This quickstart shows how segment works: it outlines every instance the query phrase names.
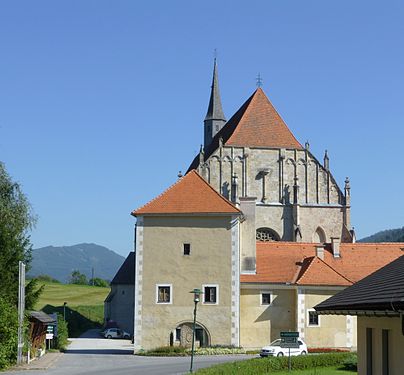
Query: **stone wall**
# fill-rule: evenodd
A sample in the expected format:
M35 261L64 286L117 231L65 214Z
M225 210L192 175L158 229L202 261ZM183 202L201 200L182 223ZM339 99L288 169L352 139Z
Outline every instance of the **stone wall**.
M329 170L325 167L312 155L308 149L300 150L245 148L223 146L219 148L205 161L199 165L199 173L218 191L228 199L233 199L237 190L237 197L255 197L257 201L257 211L256 228L265 227L271 228L277 232L282 241L294 241L296 225L300 226L302 237L297 237L296 241L312 242L318 226L325 232L327 242L332 237L341 237L344 223L344 212L348 212L345 205L345 197ZM299 206L299 210L293 209L293 203ZM349 223L349 217L345 216L345 221ZM232 178L236 174L237 179Z

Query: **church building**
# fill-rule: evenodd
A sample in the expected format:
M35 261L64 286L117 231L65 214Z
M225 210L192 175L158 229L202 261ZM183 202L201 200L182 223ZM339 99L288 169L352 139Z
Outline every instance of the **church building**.
M193 298L189 292L196 287L203 291L197 317L196 341L199 346L226 345L259 348L278 338L281 331L298 331L309 347L351 348L356 346L356 318L349 316L318 316L312 307L390 262L403 254L404 244L355 244L355 234L350 223L350 183L347 177L341 190L330 171L327 151L321 163L310 151L309 144L300 144L260 87L255 91L229 120L225 118L220 98L217 65L215 60L208 110L204 122L204 145L191 163L187 173L155 199L131 213L137 218L135 232L135 318L134 329L135 351L168 345L190 345L192 338Z

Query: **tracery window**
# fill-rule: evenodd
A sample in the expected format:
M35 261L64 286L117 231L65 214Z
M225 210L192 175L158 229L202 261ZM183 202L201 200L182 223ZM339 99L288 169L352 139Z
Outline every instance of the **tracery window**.
M256 234L256 240L261 242L276 241L280 241L280 237L273 229L264 227L262 228L257 229Z

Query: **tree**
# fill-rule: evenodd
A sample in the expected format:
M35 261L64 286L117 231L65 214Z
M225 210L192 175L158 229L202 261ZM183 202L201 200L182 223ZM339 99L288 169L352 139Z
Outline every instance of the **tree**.
M91 278L88 283L90 285L91 285L99 287L109 287L109 283L105 280L100 278L94 277L96 278Z
M87 285L87 279L85 275L83 274L78 270L74 270L71 274L69 283L72 284Z
M14 361L16 357L17 329L18 324L17 319L18 285L19 261L23 261L26 265L28 271L31 258L32 247L29 234L35 223L35 216L33 215L31 207L26 197L23 193L18 183L12 181L5 168L3 163L0 162L0 287L0 368ZM26 309L32 308L41 292L37 287L35 281L31 280L26 289Z

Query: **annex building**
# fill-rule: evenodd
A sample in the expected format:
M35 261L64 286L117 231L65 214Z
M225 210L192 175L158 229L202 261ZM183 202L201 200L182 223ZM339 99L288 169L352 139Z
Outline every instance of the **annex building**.
M348 177L341 188L331 173L327 152L321 163L310 151L309 144L301 145L271 103L262 89L258 88L229 120L225 118L220 99L217 66L215 60L210 99L204 125L204 145L185 174L153 200L132 212L136 218L135 237L135 270L134 331L135 351L168 345L190 345L192 338L193 300L190 290L198 288L204 292L198 308L196 338L198 346L231 345L252 348L262 347L278 337L281 331L298 331L309 347L356 348L356 316L317 316L314 306L403 255L404 244L371 244L355 243L355 235L350 222L350 183Z

